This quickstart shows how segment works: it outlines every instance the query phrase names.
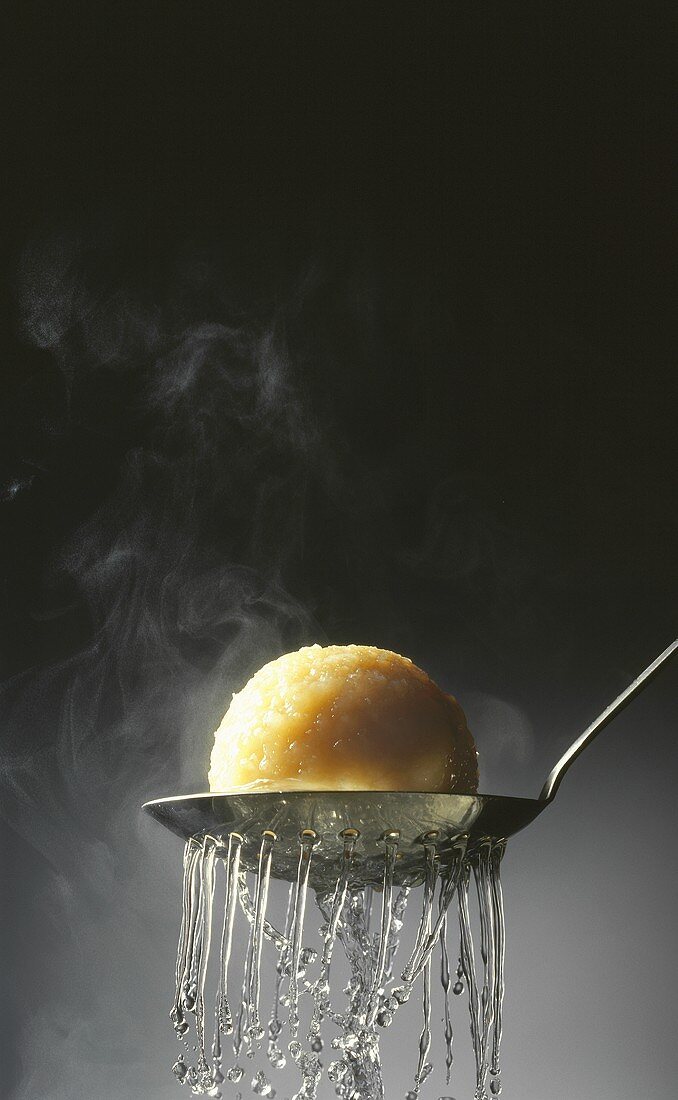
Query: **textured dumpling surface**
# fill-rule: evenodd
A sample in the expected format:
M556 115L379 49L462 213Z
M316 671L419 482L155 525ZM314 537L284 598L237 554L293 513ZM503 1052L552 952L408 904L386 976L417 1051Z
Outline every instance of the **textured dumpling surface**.
M282 656L262 667L234 697L215 735L209 775L210 791L257 790L396 790L474 793L478 787L477 752L460 705L406 657L373 646L351 645L322 647L316 644Z

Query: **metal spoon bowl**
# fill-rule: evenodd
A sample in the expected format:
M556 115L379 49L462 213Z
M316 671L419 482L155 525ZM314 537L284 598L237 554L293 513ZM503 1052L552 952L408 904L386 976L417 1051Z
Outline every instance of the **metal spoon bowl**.
M232 831L244 837L241 862L246 869L255 870L262 831L271 829L277 837L272 868L273 876L289 880L295 876L299 853L299 835L302 829L313 829L317 836L312 865L312 879L326 878L335 882L344 829L359 832L353 863L357 884L377 883L383 878L384 834L399 831L396 881L417 884L423 876L423 843L433 843L442 866L452 863L461 836L474 843L484 838L505 839L529 823L547 804L538 800L478 794L452 794L425 792L295 791L227 794L208 793L157 799L143 807L159 822L184 839L208 834L226 840Z

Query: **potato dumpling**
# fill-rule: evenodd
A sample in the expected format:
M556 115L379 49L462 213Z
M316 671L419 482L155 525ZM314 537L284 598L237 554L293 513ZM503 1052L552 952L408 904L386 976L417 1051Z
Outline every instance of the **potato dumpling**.
M406 657L373 646L355 645L310 646L284 655L262 667L234 698L215 735L209 775L210 791L258 790L338 790L423 791L475 793L478 782L477 752L460 705Z

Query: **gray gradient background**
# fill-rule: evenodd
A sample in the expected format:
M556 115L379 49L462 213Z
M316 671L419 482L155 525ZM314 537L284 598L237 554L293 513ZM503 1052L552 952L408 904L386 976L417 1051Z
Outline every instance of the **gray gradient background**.
M676 635L677 508L669 121L675 11L671 5L475 5L228 4L101 7L35 3L8 6L12 95L4 224L11 245L3 272L2 532L2 855L3 1094L10 1100L166 1100L182 1094L169 1075L175 1047L168 1017L179 915L181 843L139 812L148 797L204 789L211 737L231 695L263 661L304 643L366 641L406 652L463 702L479 747L484 790L533 796L568 742ZM504 874L508 929L504 1095L522 1100L659 1100L674 1084L677 668L669 668L577 762L552 807L508 848ZM420 1016L411 1004L384 1039L388 1099L404 1095L415 1063ZM472 1096L466 1006L454 1004L458 1074L448 1091L437 1072L422 1096Z

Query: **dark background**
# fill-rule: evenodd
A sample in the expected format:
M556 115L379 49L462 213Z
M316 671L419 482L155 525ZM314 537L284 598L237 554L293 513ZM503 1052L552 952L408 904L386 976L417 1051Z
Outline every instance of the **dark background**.
M5 230L2 427L3 764L7 879L5 972L15 992L2 1077L11 1097L169 1097L163 997L171 975L178 852L136 812L144 797L203 787L212 733L231 695L263 661L306 642L365 641L406 652L461 698L479 742L485 788L533 795L561 748L677 634L676 386L674 360L675 245L670 232L675 8L668 4L165 4L20 4L4 8L8 45ZM676 671L671 669L592 753L587 787L573 787L539 880L555 909L528 907L519 925L525 946L563 920L583 930L563 956L564 971L583 942L609 943L608 926L623 909L627 940L615 943L650 998L593 1049L589 1026L596 996L617 1003L618 958L571 963L580 978L570 989L556 965L549 981L566 999L543 1002L516 966L515 1035L506 1037L517 1096L656 1096L673 1062L653 1046L671 1004L662 961L676 907L646 854L675 823L670 781L675 772ZM581 807L583 867L561 866ZM546 826L523 873L526 892L535 891ZM150 1019L148 1049L128 1054L141 1017ZM143 1014L130 991L132 975L144 972ZM612 1053L626 1027L639 1048ZM125 962L101 962L107 936ZM597 853L586 839L608 815Z

